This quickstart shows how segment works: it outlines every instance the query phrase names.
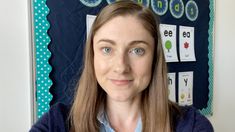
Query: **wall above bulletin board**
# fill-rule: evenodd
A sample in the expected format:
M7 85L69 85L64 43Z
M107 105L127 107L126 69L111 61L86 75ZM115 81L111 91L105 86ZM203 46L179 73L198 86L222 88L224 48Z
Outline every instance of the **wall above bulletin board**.
M152 9L155 14L160 16L161 20L160 28L163 44L164 52L169 71L168 75L169 89L169 99L183 105L193 105L205 115L212 115L213 81L213 33L214 11L214 0L134 0L147 7ZM36 79L36 113L37 117L41 117L43 113L47 111L50 106L58 102L62 102L68 104L72 102L74 92L76 83L79 78L82 63L83 49L86 39L87 31L98 12L105 6L116 1L114 0L39 0L33 0L32 4L33 8L34 38L35 45Z

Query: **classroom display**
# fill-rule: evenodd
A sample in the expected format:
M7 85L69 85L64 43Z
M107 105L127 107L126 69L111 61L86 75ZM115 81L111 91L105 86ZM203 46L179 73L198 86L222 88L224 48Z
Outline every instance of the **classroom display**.
M159 15L161 20L160 29L162 40L162 45L168 68L169 99L181 105L193 105L205 115L212 115L213 81L213 33L214 11L214 5L213 0L133 0L151 9L157 15ZM68 104L72 102L76 84L79 79L82 67L83 51L87 35L98 12L105 6L116 0L68 0L64 1L52 0L40 0L42 1L33 0L33 15L35 46L36 80L37 117L41 117L43 113L47 111L50 106L58 102L62 102Z

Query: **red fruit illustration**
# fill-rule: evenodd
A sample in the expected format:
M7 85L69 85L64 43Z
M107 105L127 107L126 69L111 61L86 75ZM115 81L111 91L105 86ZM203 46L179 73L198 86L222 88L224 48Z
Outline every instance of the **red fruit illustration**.
M184 48L188 49L189 47L189 43L187 42L184 43Z

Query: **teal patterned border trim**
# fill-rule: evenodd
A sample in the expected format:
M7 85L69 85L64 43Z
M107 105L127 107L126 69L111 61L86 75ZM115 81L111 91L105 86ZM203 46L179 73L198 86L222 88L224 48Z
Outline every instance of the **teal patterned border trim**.
M208 69L209 77L208 79L209 83L209 99L207 104L207 108L203 108L201 111L201 113L208 116L212 116L213 114L213 109L212 111L213 103L212 104L213 96L213 75L214 77L213 68L213 41L214 43L213 39L214 35L213 36L214 32L214 0L210 0L210 12L209 16L210 14L209 28L208 32L209 36L208 39L209 43L208 48L209 53L208 54L209 62L208 60L209 70Z
M47 47L51 40L47 34L47 30L48 30L50 26L48 22L46 17L49 12L49 10L46 4L46 0L33 0L33 4L34 30L35 45L36 65L36 104L37 110L36 112L37 118L40 118L44 113L48 111L50 107L49 104L52 98L52 96L49 91L50 88L52 84L52 82L49 77L52 68L51 67L48 61L51 55L51 54Z

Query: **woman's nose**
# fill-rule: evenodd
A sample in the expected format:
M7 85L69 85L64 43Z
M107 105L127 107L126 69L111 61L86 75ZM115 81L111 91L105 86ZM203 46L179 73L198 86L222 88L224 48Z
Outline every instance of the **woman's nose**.
M126 73L128 73L130 70L130 64L129 60L128 55L127 55L123 53L118 55L117 56L115 61L114 59L114 72L121 74Z

